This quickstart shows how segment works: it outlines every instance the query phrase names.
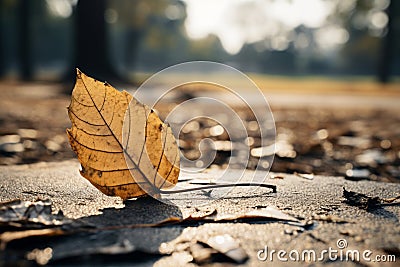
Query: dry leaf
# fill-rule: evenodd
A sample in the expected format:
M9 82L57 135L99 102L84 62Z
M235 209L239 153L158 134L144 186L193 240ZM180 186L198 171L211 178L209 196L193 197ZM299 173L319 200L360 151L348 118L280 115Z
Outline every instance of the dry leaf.
M310 173L311 174L305 173L299 173L295 172L294 174L299 177L310 180L313 180L314 178L314 174Z
M202 265L200 264L205 264L210 262L213 254L217 253L217 251L215 249L206 247L199 243L191 243L187 242L186 244L188 244L190 253L192 255L193 259L197 264Z
M262 209L257 209L238 214L213 214L207 217L208 218L212 219L215 221L228 221L242 219L273 219L277 220L288 221L299 222L299 220L298 219L283 212L275 208L271 207L267 207Z
M87 179L97 188L106 195L117 196L126 199L137 197L149 194L154 196L158 195L160 189L173 187L178 182L179 168L179 150L170 127L161 121L151 108L139 102L125 91L120 92L107 83L100 82L77 70L77 77L68 112L73 127L67 130L68 137L72 148L77 155L82 166L81 175Z
M208 210L204 210L188 213L190 214L185 214L183 221L189 222L192 221L210 221L217 222L224 221L247 220L277 220L294 222L298 222L300 221L296 218L283 212L276 208L267 206L269 207L259 209L255 209L247 211L236 213L220 213L216 210L212 208Z
M350 205L359 207L359 208L367 210L372 210L382 205L395 204L400 204L394 201L400 199L400 195L396 196L398 197L389 198L371 197L362 193L355 192L351 191L347 191L343 186L343 192L344 202Z
M29 237L34 237L55 236L64 235L67 233L63 230L58 228L52 228L50 229L40 229L28 230L13 232L5 232L1 234L0 235L0 249L3 250L6 248L7 243L8 243L15 240L22 239Z
M0 226L11 228L41 228L47 226L52 227L70 223L70 221L66 218L64 216L60 210L58 214L53 214L52 209L52 203L50 199L42 200L38 200L33 202L29 201L24 201L18 199L14 200L0 203Z

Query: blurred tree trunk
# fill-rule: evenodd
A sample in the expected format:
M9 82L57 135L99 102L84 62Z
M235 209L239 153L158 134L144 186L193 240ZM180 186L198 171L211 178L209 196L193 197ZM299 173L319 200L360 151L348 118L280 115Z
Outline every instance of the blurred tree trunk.
M79 0L77 4L76 15L76 26L75 57L76 66L89 75L102 80L113 81L119 81L121 79L111 64L109 53L106 24L104 17L106 6L106 0Z
M27 81L32 80L33 76L32 47L32 32L31 28L32 22L31 18L32 16L32 1L20 0L18 6L18 16L19 28L18 32L19 36L18 45L18 50L20 69L20 75L21 79Z
M127 29L127 32L125 36L126 37L125 42L126 42L124 58L124 63L129 72L130 71L134 68L134 62L135 64L138 48L138 41L141 37L142 32L141 31L136 29L130 28L131 29Z
M6 66L5 57L5 52L4 43L0 41L0 79L5 73L5 64ZM5 39L4 33L4 29L5 25L4 18L3 18L5 10L4 5L4 1L0 0L0 39L1 41L4 37Z
M394 50L394 45L396 32L395 21L396 17L396 13L398 10L398 6L395 6L400 2L395 0L391 0L386 12L388 16L387 35L382 39L381 55L378 72L378 78L379 82L384 83L388 83L390 79L391 71L391 66L393 62Z

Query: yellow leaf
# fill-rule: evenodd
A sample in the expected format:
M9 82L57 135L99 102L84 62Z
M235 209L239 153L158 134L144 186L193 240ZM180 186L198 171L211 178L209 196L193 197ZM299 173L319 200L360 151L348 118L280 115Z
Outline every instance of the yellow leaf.
M77 77L68 111L72 126L67 132L71 146L78 158L82 166L81 175L87 179L97 188L106 195L115 196L127 199L148 194L155 196L159 194L161 189L173 187L178 182L179 168L179 150L170 127L161 121L151 108L139 102L131 95L125 91L120 92L107 83L98 81L77 70Z

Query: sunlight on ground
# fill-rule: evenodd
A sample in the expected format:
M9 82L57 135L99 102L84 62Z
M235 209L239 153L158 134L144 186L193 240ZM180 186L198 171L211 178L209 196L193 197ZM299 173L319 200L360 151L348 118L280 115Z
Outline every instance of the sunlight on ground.
M277 76L251 73L247 73L248 77L253 80L260 89L264 92L274 92L293 94L330 94L353 95L361 94L361 95L400 96L400 82L397 77L394 82L387 84L381 84L373 80L373 76L369 78L352 76L350 77L336 77L338 78L310 76L294 77ZM134 76L136 81L140 84L152 75L148 73L136 73ZM215 86L211 86L208 88L204 87L205 90L214 90ZM170 76L171 81L177 80L177 77ZM193 80L198 80L194 74L193 76ZM184 74L189 80L188 74Z
M249 74L249 77L258 85L260 89L266 92L273 92L278 91L292 93L308 93L312 94L321 93L346 94L367 94L390 95L400 95L400 82L398 81L383 85L371 79L366 78L348 77L342 77L334 78L305 76L307 77L295 77L291 78L279 76L270 76L258 74Z

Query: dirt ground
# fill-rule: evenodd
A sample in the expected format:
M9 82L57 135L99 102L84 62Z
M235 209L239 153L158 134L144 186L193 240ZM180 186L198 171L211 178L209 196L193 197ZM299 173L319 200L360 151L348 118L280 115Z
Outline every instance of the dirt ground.
M314 95L308 91L305 95L280 92L271 94L270 102L276 126L276 139L279 144L271 170L276 172L317 174L341 176L351 180L374 180L388 182L400 182L400 121L399 110L389 105L385 109L385 101L400 99L400 92L379 100L379 92L374 93L371 100L371 91L368 90L368 101L364 101L362 92L357 91L357 98L361 101L359 105L343 105L349 98L340 92L335 103L325 105L319 101L324 98L332 98L333 92L326 96L316 91ZM59 161L75 157L69 146L65 130L70 125L66 108L69 103L69 97L65 92L65 86L58 84L27 84L12 82L1 82L0 87L0 165L9 165L49 161ZM217 141L231 142L224 132L210 136L210 129L216 126L215 122L200 118L193 129L189 128L180 136L182 153L189 159L196 159L199 155L197 148L201 139L207 137ZM250 150L260 146L259 132L253 127L254 117L250 114L243 114L250 139ZM224 167L234 155L234 150L216 146L217 154L214 161L215 166ZM249 169L254 169L260 158L252 155L246 166ZM311 96L315 97L315 105L309 102ZM370 101L379 105L367 105Z
M268 189L255 190L236 188L222 198L220 189L205 195L205 189L178 196L172 195L163 196L175 202L177 207L148 197L122 202L120 198L106 196L81 177L78 171L79 165L76 159L66 161L25 165L0 166L0 198L1 204L0 239L0 266L38 266L47 264L53 266L260 266L397 266L400 255L400 209L399 202L385 203L400 193L400 184L384 183L369 181L349 181L338 177L316 176L311 180L288 174L280 174L282 179L272 178L277 173L270 173L266 183L277 186L277 192L273 193ZM299 251L314 250L319 259L310 258L281 261L275 255L267 258L259 257L258 251L267 247L271 250ZM340 253L347 255L349 250L361 253L367 250L371 251L369 259L344 258L334 257ZM203 174L199 173L191 176L193 180L218 178L222 175L222 170L210 170ZM331 257L321 252L330 248L337 251ZM253 172L249 170L244 173L244 180L252 179ZM208 201L206 205L200 206L196 204L198 200ZM220 240L218 247L212 242L216 237ZM215 220L207 216L217 216Z

